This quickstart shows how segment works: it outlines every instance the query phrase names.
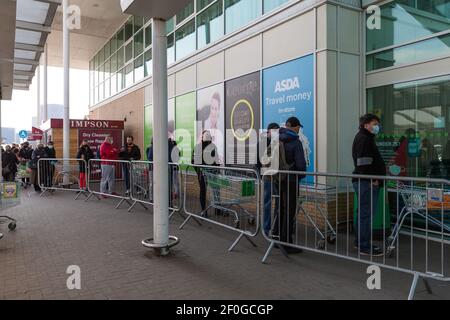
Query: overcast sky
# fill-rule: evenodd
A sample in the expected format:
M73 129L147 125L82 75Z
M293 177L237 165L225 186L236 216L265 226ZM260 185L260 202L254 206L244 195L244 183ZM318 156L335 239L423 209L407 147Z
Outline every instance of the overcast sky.
M9 127L16 128L17 131L22 130L31 130L32 124L32 118L37 115L37 95L36 88L37 79L35 75L29 91L13 90L12 101L2 101L1 107L2 109L2 127ZM89 70L70 69L70 114L72 119L82 119L88 113L89 97ZM63 69L55 67L48 67L48 104L63 104ZM41 80L41 105L43 102L43 88ZM41 79L43 78L41 70Z

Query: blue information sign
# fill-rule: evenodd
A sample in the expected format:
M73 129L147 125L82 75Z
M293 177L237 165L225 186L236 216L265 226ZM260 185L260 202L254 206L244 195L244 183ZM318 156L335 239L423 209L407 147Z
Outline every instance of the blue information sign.
M26 139L28 136L28 132L25 130L23 130L19 132L19 137L23 139Z
M293 116L297 117L304 127L302 132L306 159L309 164L307 170L309 172L314 172L315 168L315 161L314 157L315 145L315 103L314 80L314 58L312 54L280 65L269 68L263 71L263 125L266 129L270 123L274 122L284 126L287 119Z

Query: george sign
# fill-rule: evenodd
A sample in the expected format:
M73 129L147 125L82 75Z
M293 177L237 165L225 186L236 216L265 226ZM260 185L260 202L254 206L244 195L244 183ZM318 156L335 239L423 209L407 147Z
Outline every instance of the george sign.
M314 58L312 54L274 67L263 70L263 124L266 129L270 123L277 123L281 126L284 126L286 121L293 116L297 117L303 125L302 134L301 138L305 153L305 158L309 164L307 168L307 172L314 172L315 168L314 150L315 148L315 102L314 79Z
M39 134L43 135L44 133L41 129L34 127L32 127L32 134Z
M25 130L21 130L19 133L19 137L22 139L26 139L28 136L28 132Z
M258 132L260 124L260 72L256 72L239 78L228 81L225 86L226 96L226 129L231 130L234 141L229 141L226 135L226 165L238 164L253 165L257 163L257 148L255 147L258 140ZM238 152L238 145L244 143L245 145L245 152ZM252 138L256 138L256 141L250 141Z

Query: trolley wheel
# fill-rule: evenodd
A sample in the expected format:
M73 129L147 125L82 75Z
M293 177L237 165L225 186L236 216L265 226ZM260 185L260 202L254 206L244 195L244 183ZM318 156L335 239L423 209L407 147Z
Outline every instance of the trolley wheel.
M317 249L322 250L326 249L325 248L325 241L326 240L322 239L318 241L317 245Z
M255 218L254 217L250 217L249 219L248 217L248 221L249 225L253 225L251 226L255 225Z
M237 230L240 226L240 221L238 220L237 219L234 223L234 226Z
M10 231L12 231L16 230L16 223L14 222L10 222L12 223L9 223L8 227Z
M389 246L387 246L385 252L385 253L388 258L392 258L394 254L395 250L395 247L391 245Z
M332 234L328 234L330 235L327 235L327 242L330 244L335 244L336 242L336 236Z

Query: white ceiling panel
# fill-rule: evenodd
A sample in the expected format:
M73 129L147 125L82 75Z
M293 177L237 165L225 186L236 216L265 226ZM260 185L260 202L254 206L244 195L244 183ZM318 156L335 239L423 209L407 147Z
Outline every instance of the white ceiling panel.
M33 51L19 50L16 49L14 54L15 58L26 59L35 60L36 58L36 52Z
M16 17L18 21L24 21L43 25L46 20L49 8L49 4L43 2L31 0L17 0L17 12Z
M16 42L21 43L36 45L40 44L41 37L41 33L39 32L26 30L16 29Z

